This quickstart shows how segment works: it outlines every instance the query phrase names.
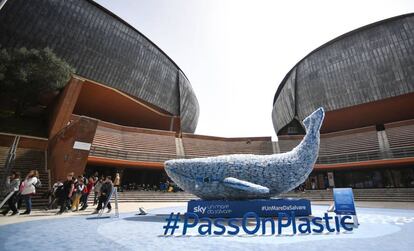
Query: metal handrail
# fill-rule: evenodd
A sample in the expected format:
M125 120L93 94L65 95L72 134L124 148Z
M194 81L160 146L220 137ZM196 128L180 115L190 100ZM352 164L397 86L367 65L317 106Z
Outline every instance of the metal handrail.
M382 152L384 151L376 150L363 150L365 151L360 151L349 153L350 154L356 153L360 153L377 152ZM414 146L408 146L410 147L404 146L400 147L392 147L390 150L390 151L395 150L401 149L412 148L414 149ZM344 153L335 153L337 154L332 154L322 155L325 156L331 156L344 155Z
M177 155L175 154L159 153L139 151L129 151L114 149L112 149L101 147L92 146L90 152L91 156L97 156L112 157L118 159L132 160L143 161L164 162L165 160L172 159L176 159Z
M342 154L322 155L318 156L317 164L327 164L346 163L373 160L390 159L394 159L410 157L414 157L414 146L410 147L400 147L392 148L388 151L370 150L372 151L363 151L359 152ZM143 161L163 162L170 159L185 158L191 158L208 157L206 156L193 155L177 156L176 154L160 153L149 151L129 151L117 149L113 149L97 146L92 146L90 152L91 156L99 156L110 157L120 159Z
M158 155L162 155L169 156L173 155L176 156L175 154L165 153L152 151L148 151L132 150L125 150L112 148L108 148L99 146L91 146L91 152L93 148L98 150L103 149L111 151L123 152L134 153L138 154L141 153L146 154L148 153Z
M364 151L352 153L345 154L323 155L319 156L317 163L319 164L336 163L345 163L363 161L372 160L391 159L395 159L409 157L414 157L414 146L410 147L399 147L391 148L390 150L386 151L372 150L374 151Z

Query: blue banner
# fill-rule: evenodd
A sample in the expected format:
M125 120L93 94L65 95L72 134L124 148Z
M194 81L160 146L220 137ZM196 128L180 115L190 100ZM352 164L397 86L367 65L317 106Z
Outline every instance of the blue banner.
M309 200L303 199L259 199L255 200L229 201L217 201L195 200L188 201L187 212L195 213L200 217L205 217L214 218L221 217L225 218L229 217L234 218L241 218L246 212L254 212L260 217L276 217L278 213L284 213L290 215L293 213L297 216L307 216L311 215L311 205Z
M335 213L345 215L356 215L356 213L354 199L352 188L335 188L333 189L333 193L335 208Z

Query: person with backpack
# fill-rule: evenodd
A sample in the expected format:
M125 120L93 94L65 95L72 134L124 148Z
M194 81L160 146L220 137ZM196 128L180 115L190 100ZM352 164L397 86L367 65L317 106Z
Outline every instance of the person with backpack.
M54 208L60 197L60 193L63 189L63 184L61 181L57 181L48 193L49 203L45 208L46 211Z
M20 184L20 173L18 172L13 172L11 176L7 178L6 183L7 194L12 193L14 194L7 200L8 206L9 207L2 212L3 216L7 215L10 210L12 210L12 212L11 216L15 215L19 213L16 207L18 196Z
M38 178L39 175L37 170L31 170L23 182L21 188L21 194L25 203L26 208L25 212L22 213L22 215L28 214L28 216L31 212L32 206L32 197L36 192L36 187L40 187L41 184L39 179Z

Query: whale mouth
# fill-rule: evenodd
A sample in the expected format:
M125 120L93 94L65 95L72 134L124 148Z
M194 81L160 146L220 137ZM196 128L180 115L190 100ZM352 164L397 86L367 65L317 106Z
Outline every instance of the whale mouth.
M196 180L190 176L189 175L179 171L176 169L180 169L179 168L172 165L172 166L167 163L166 161L165 166L165 171L167 172L168 176L172 178L176 183L178 183L177 180L180 179L186 179L192 181ZM175 181L174 179L175 177Z

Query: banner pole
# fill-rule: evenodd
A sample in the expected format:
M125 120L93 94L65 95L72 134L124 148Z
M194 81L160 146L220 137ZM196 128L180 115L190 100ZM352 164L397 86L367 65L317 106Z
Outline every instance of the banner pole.
M0 206L0 210L3 206L8 200L15 192L16 191L13 191L9 193L1 203Z
M115 187L115 217L118 218L119 218L119 214L118 201L118 194L117 187Z

